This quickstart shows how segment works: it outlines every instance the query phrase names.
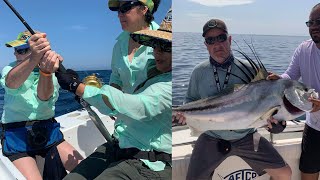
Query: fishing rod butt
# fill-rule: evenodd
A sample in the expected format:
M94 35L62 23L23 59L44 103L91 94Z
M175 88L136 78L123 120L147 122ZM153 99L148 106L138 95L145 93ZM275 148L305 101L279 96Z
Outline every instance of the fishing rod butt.
M60 61L59 67L57 71L63 73L67 72L66 71L66 70L62 63Z

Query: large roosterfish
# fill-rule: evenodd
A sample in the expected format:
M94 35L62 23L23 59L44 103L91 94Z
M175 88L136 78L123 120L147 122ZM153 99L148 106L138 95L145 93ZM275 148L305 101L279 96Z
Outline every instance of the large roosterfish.
M261 61L256 55L255 51L252 50L256 58L258 66L254 61L241 51L237 51L240 53L248 60L254 70L254 72L246 74L252 79L248 84L240 85L236 85L232 90L227 93L223 93L216 96L192 102L173 109L173 113L181 112L185 115L187 124L190 128L193 135L198 135L203 132L209 130L231 130L251 128L257 128L266 125L267 121L266 120L272 116L279 121L286 120L292 120L312 110L312 103L308 101L308 97L318 98L318 93L314 90L297 81L288 79L270 80L266 80L268 73Z

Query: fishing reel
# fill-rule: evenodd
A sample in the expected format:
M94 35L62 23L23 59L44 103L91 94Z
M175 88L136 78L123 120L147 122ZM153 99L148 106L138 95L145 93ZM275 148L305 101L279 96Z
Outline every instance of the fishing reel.
M113 142L113 138L112 137L108 131L104 124L100 118L92 108L91 110L90 104L81 98L80 97L79 101L82 106L86 109L88 113L90 118L93 122L100 132L108 142ZM99 88L101 88L103 84L102 80L99 78L94 74L93 74L84 78L82 82L86 85L93 86Z
M93 86L99 88L101 88L103 85L103 80L102 82L101 78L99 78L93 73L94 74L85 77L82 82L86 85Z

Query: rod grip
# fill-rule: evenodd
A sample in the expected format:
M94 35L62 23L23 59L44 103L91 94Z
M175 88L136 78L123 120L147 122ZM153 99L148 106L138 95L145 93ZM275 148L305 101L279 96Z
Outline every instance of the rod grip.
M66 70L62 63L60 61L59 67L57 71L60 72L65 73L66 71Z

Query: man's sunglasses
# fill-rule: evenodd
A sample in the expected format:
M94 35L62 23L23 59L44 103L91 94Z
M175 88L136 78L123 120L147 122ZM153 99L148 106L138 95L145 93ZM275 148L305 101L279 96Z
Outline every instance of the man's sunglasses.
M118 12L124 14L126 13L133 8L133 7L142 5L141 2L137 1L137 2L130 1L132 2L129 2L125 3L118 8Z
M320 19L315 19L317 20L310 20L306 22L307 27L310 27L314 25L320 25Z
M30 48L19 49L15 48L15 52L20 55L24 55L28 53Z
M172 51L172 43L161 43L157 41L159 43L153 43L153 46L150 46L154 48L159 47L162 52L166 52L171 53Z
M217 42L224 42L226 41L228 37L227 34L222 34L220 35L219 35L215 37L209 37L205 38L205 42L209 45L211 45Z

